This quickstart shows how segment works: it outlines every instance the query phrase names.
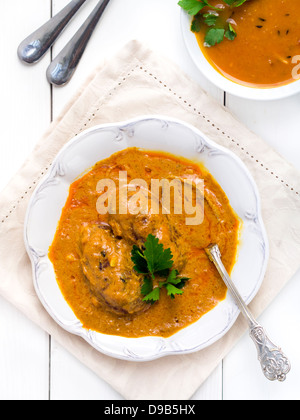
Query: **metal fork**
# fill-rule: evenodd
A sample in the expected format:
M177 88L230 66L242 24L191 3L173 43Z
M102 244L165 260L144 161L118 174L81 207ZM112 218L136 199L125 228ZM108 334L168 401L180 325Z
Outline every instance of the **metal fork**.
M291 368L290 362L280 348L275 345L271 342L262 326L259 325L246 305L232 280L226 270L221 259L221 253L218 245L213 244L206 249L206 252L209 258L215 265L219 273L230 292L232 296L235 300L241 312L247 320L250 328L250 336L256 345L258 353L258 358L260 362L262 370L267 379L271 381L277 380L281 382L285 381L287 374L290 372Z

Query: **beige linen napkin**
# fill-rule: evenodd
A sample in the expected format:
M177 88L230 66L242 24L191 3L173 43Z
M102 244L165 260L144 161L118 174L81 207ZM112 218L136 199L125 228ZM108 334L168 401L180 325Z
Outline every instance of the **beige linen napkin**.
M63 346L119 392L125 399L142 400L156 399L169 400L189 399L246 330L246 325L241 316L226 336L209 348L193 354L181 356L169 357L143 364L120 361L100 354L79 337L71 335L56 325L41 305L33 289L31 267L23 242L24 215L31 195L37 183L48 170L53 159L64 144L83 130L97 124L119 121L145 114L160 114L181 119L197 127L217 143L230 149L242 159L254 177L260 191L264 219L270 242L270 260L266 277L259 293L251 305L254 315L259 315L274 298L299 267L300 243L300 176L294 169L265 143L236 120L227 110L220 106L170 62L143 47L137 41L132 41L114 58L95 72L63 111L61 115L51 126L22 167L0 196L0 293L33 321L50 334Z

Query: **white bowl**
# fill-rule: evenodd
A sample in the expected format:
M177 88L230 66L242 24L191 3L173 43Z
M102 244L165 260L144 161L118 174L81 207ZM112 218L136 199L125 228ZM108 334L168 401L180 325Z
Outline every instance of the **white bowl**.
M48 257L48 251L53 240L62 211L68 196L70 184L79 176L99 161L108 157L114 153L130 147L137 147L147 150L164 151L196 161L202 162L219 183L227 195L234 209L243 222L240 247L237 261L233 270L232 277L247 304L253 299L259 289L265 274L269 251L267 238L261 216L259 195L255 183L243 163L231 152L215 144L194 127L177 120L160 116L146 116L126 122L97 126L82 133L69 142L60 152L54 161L49 172L39 184L34 192L29 204L25 222L25 245L32 262L34 286L38 296L45 308L57 323L66 330L82 337L95 348L106 355L132 361L149 361L166 355L183 354L200 350L212 344L229 331L239 315L238 308L230 295L197 322L168 338L155 337L137 338L128 338L106 335L84 329L72 311L62 295L56 280L53 266Z
M300 92L300 79L289 84L283 86L277 87L264 88L248 87L230 80L217 71L209 62L199 46L195 35L191 30L192 17L188 13L181 9L181 28L185 44L190 55L195 64L204 76L215 85L227 93L243 98L255 100L276 100L291 96Z

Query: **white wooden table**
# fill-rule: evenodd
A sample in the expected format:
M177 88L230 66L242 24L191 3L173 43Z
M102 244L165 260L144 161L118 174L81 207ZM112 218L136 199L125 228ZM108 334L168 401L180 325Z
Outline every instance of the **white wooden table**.
M198 71L189 57L182 40L179 19L180 11L176 0L112 0L92 39L76 73L70 84L63 88L50 88L44 74L50 61L50 52L40 63L33 67L23 65L17 60L16 49L21 40L66 5L69 0L0 0L0 19L1 35L0 39L1 63L0 69L1 85L0 105L1 117L0 158L0 189L4 187L21 165L49 125L51 119L55 118L90 73L100 62L116 53L128 40L137 39L174 61L189 75L222 104L224 100L224 93L209 83ZM121 400L121 396L69 354L51 338L0 297L0 400ZM300 358L299 354L300 334L300 270L258 321L265 326L273 340L280 344L292 362L293 368L285 383L270 383L263 376L256 358L256 351L247 334L194 395L194 400L300 400ZM300 95L280 101L269 103L248 101L226 95L226 105L247 126L263 138L300 170ZM59 50L81 24L98 0L89 0L54 47L53 55Z

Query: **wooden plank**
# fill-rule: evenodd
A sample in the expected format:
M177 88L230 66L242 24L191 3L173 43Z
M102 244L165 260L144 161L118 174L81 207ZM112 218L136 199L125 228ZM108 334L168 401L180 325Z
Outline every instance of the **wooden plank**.
M3 60L0 69L0 76L2 83L0 105L1 117L0 176L0 188L3 188L18 169L48 126L50 119L50 90L45 78L47 59L33 68L21 64L17 57L17 47L22 40L39 25L50 17L50 0L45 1L35 0L14 0L2 0L0 7L0 22L2 33L0 40L0 47ZM48 336L24 317L21 313L2 299L0 299L0 368L1 372L0 385L0 400L33 399L47 399L48 395L49 352L48 347Z
M192 398L192 400L199 401L209 400L210 401L215 400L219 401L223 399L223 363L220 363L214 371L197 391Z
M48 399L49 365L49 350L48 335L31 322L5 300L0 297L0 369L1 373L0 384L0 400L44 400Z
M300 107L299 94L282 100L270 101L250 101L227 94L226 104L230 111L247 127L258 135L269 144L291 163L300 170L300 148L299 144L300 132L300 118L299 120Z
M11 177L19 168L49 124L50 118L50 90L46 80L45 73L49 59L45 58L42 62L32 67L20 63L17 57L17 48L20 41L50 16L50 3L37 0L30 0L26 2L19 0L14 3L9 0L2 0L1 7L0 23L3 31L7 36L1 36L0 43L1 50L6 64L1 66L0 73L2 82L1 93L2 133L0 164L0 189L5 186ZM13 23L14 31L10 30ZM30 9L36 11L30 14ZM14 12L18 9L18 13Z

